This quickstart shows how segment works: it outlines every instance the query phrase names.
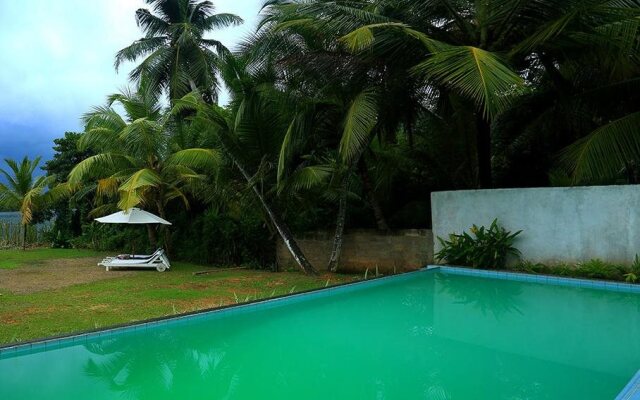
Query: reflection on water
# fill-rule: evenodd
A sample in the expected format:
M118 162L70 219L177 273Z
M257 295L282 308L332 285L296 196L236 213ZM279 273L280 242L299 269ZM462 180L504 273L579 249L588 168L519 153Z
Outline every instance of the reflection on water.
M436 279L437 283L441 290L461 304L472 306L485 314L489 312L498 320L501 316L516 313L523 315L518 305L521 301L522 289L522 285L514 285L512 281L505 284L496 281L493 285L468 285L464 286L457 283L460 278L454 278L454 275L437 274Z
M182 398L202 398L203 392L209 391L212 398L231 398L239 383L238 366L225 363L226 350L213 344L200 335L193 340L180 332L158 331L151 330L137 340L124 342L118 339L111 339L85 345L86 349L91 353L84 366L84 372L87 377L96 379L108 385L111 393L119 393L122 398L131 399Z
M294 303L273 308L126 333L110 338L96 338L83 345L0 360L0 399L40 399L45 392L49 398L134 399L370 399L489 400L579 398L583 400L613 398L640 365L640 320L637 312L640 296L488 279L427 273L378 286ZM39 377L37 388L31 383L34 375Z

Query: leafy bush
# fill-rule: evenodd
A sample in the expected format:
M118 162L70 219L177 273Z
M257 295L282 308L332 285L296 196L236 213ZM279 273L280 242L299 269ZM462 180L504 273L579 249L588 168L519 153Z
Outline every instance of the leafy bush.
M85 248L102 251L115 251L127 253L145 253L155 250L150 247L145 225L121 225L101 224L93 222L89 224L85 224L82 229L82 235L70 240L73 247L80 248Z
M220 213L215 210L208 210L194 217L186 214L179 217L174 217L174 223L172 241L175 255L177 259L198 263L218 265L245 265L258 268L270 268L275 260L275 243L272 235L258 214L246 213L237 217L224 213Z
M603 279L620 281L624 279L624 275L626 271L625 267L621 265L607 263L599 259L594 259L589 261L579 264L577 269L578 269L580 276L592 279Z
M436 255L437 261L445 261L450 264L489 269L501 269L505 268L508 257L513 256L520 257L520 252L513 245L516 238L522 231L511 233L499 225L496 218L492 223L489 228L473 226L470 230L471 234L465 232L461 234L451 234L448 241L438 238L441 244L442 248Z
M634 261L627 272L624 276L625 277L625 281L631 283L637 283L640 278L640 259L638 255L636 254Z

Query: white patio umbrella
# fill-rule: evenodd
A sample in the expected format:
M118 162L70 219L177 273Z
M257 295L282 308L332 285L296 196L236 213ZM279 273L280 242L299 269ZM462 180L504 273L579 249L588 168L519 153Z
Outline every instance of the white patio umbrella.
M146 211L135 208L127 210L114 213L100 218L96 218L95 220L101 223L110 224L152 224L173 225L164 219ZM135 243L133 248L135 252Z
M146 211L137 208L133 208L126 211L122 211L103 217L94 219L99 222L110 224L152 224L173 225L164 219Z

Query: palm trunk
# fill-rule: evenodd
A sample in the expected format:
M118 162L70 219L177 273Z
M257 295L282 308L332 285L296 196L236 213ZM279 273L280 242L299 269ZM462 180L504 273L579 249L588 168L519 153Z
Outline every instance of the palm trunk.
M170 231L168 226L162 226L161 228L164 235L164 247L166 251L168 256L172 256L172 247ZM166 220L166 214L162 202L158 200L157 204L158 212L160 217Z
M363 183L363 187L366 193L368 200L370 206L371 206L374 216L378 230L385 232L389 230L389 226L387 222L382 209L379 203L375 194L371 180L369 175L367 166L363 157L359 163L359 170L361 179Z
M477 140L478 175L479 188L492 188L492 173L491 150L491 130L490 123L485 120L481 115L476 116Z
M319 273L308 260L296 242L288 226L280 216L267 202L262 194L255 185L250 185L253 191L259 200L262 206L281 237L285 245L298 265L305 273L316 275ZM251 177L240 162L236 158L228 149L225 149L238 169L249 184L251 184Z
M338 270L342 249L344 237L344 230L346 218L347 202L347 194L348 178L345 178L341 184L339 202L338 214L336 224L336 229L334 237L332 250L327 269L335 273Z
M21 244L22 250L25 251L26 249L26 243L27 229L27 225L25 224L21 224L22 229L21 240L22 243Z
M157 248L158 241L157 236L156 226L152 224L147 224L148 238L150 244L154 249Z
M228 154L234 164L241 173L254 192L275 228L278 232L288 250L298 265L305 273L309 274L318 275L318 272L308 260L296 242L288 226L280 216L268 203L256 186L251 184L251 177L242 164L235 156L228 145L224 137L220 137L223 150ZM208 104L213 104L213 99L204 97L202 99Z

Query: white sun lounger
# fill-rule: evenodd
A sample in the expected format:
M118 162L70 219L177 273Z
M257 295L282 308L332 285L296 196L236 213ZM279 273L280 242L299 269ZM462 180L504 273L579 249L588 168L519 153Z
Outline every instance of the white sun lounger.
M114 268L154 268L161 272L163 272L170 268L170 262L163 249L159 249L151 255L134 255L129 258L107 257L100 262L97 266L104 266L107 272Z

